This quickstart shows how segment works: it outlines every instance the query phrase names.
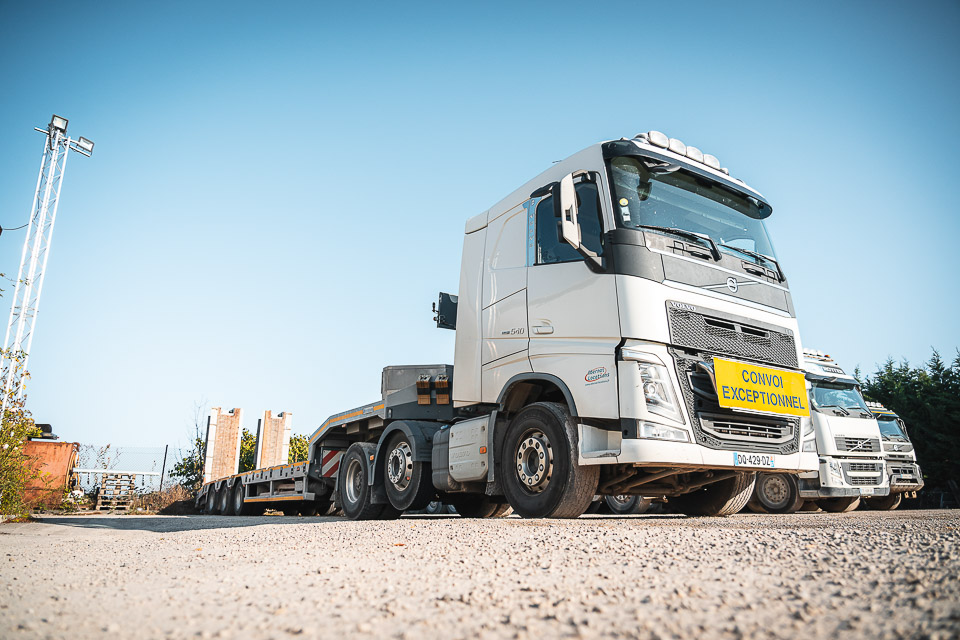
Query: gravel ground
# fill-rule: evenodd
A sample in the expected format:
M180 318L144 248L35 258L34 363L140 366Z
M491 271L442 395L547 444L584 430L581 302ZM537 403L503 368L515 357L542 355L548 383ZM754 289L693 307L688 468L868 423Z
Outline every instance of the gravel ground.
M174 637L273 638L349 636L353 637L534 638L570 637L712 638L716 637L953 638L960 636L960 511L897 511L842 514L802 513L786 516L743 514L719 520L676 516L586 517L574 521L466 520L456 517L410 517L388 522L352 522L337 518L257 517L44 517L41 522L0 525L0 638Z

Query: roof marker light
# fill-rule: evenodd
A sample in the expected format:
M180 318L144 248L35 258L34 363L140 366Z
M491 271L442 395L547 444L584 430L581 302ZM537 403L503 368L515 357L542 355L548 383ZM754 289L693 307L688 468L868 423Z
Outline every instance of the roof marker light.
M704 154L703 159L704 164L716 170L720 170L720 163L718 159L714 156L709 154Z
M671 138L669 140L669 150L674 152L680 155L686 155L686 151L687 147L683 142L677 139Z
M647 136L648 140L654 145L664 148L668 148L669 144L669 139L666 135L661 132L657 131L648 131Z
M698 148L691 146L686 146L686 156L692 160L702 163L704 160L703 154Z

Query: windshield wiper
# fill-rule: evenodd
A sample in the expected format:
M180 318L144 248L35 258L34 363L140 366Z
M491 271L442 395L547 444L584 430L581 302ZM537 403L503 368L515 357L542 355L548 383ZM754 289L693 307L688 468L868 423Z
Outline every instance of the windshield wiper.
M818 405L818 408L828 408L838 410L843 415L848 416L851 414L845 408L838 405Z
M785 279L785 277L778 262L774 259L759 253L733 246L726 244L720 244L720 246L724 247L772 264L776 267L779 279L782 283Z
M721 261L721 255L717 246L713 239L708 235L685 230L673 227L668 227L640 224L639 228L647 229L671 234L696 241L710 249L712 257L717 261Z

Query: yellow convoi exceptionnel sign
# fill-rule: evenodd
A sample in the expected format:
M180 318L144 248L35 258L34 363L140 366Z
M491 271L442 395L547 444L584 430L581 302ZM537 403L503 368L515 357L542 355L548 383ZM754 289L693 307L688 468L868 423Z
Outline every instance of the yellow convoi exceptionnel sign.
M804 374L745 363L714 357L714 369L719 403L722 407L748 410L767 413L805 417L809 416L808 402Z

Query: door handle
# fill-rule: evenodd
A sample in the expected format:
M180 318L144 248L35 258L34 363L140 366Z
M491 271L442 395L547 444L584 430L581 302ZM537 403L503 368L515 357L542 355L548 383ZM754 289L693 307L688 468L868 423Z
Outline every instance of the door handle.
M551 334L554 332L554 328L549 325L535 325L531 328L533 328L533 334Z

